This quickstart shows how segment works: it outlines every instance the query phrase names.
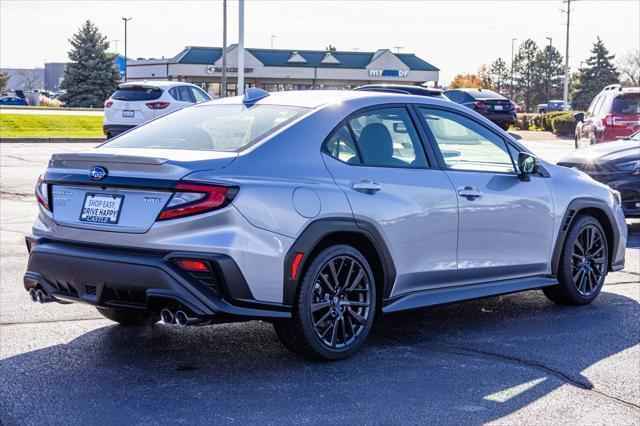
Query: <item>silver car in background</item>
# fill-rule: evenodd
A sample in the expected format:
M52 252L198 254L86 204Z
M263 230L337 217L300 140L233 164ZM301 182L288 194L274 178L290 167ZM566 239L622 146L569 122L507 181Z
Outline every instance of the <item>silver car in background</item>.
M27 243L31 255L23 283L34 300L93 304L106 317L122 324L165 324L190 325L254 319L269 320L286 348L311 359L339 359L351 355L362 345L376 316L433 305L539 288L554 302L576 305L588 304L599 294L608 271L623 269L627 233L619 194L581 172L541 161L496 125L466 107L433 97L365 90L353 91L297 91L270 94L259 89L249 89L246 95L196 105L154 120L87 152L55 154L36 188L40 212Z

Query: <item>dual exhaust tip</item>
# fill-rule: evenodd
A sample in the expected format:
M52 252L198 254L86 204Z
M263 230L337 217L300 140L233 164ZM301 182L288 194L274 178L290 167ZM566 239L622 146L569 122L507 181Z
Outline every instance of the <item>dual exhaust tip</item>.
M41 289L31 288L29 291L29 295L32 302L37 303L43 304L53 300Z
M179 326L183 326L194 325L200 322L201 320L197 318L189 317L184 311L180 310L174 312L169 309L165 308L160 311L160 319L161 323L168 325L174 324Z

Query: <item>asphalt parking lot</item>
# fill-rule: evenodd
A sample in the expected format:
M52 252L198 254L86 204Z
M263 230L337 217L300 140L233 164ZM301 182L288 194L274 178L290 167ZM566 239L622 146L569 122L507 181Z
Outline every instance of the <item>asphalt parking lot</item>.
M32 304L21 284L27 258L23 239L37 213L32 186L53 152L86 148L77 144L0 144L0 424L70 424L138 423L213 424L351 424L481 424L640 424L640 221L631 221L626 270L609 275L602 293L592 305L579 308L555 306L539 290L444 306L386 317L378 324L362 352L349 360L333 363L309 363L296 358L280 345L269 323L256 322L178 329L159 325L145 328L123 328L103 319L93 308L80 305ZM541 157L553 161L572 148L572 141L525 141Z

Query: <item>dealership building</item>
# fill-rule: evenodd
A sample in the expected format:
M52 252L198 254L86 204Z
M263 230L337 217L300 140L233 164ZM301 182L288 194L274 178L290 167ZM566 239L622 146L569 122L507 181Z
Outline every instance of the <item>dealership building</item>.
M245 48L244 53L245 87L261 87L268 91L319 89L350 89L362 85L374 83L393 83L417 85L427 84L437 86L439 77L439 69L414 54L408 53L395 53L387 49L380 49L374 52L360 52L264 49ZM171 59L148 59L128 60L127 65L128 80L151 80L158 79L189 82L200 86L217 98L221 93L222 61L222 48L210 47L187 47ZM228 96L236 95L238 53L237 45L232 45L227 48L226 59Z

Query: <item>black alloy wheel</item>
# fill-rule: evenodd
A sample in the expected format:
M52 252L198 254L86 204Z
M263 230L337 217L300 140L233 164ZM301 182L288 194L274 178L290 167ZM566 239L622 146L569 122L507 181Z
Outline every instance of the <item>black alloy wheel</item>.
M317 275L313 289L310 313L316 335L323 344L331 348L345 348L354 342L366 327L371 311L371 284L365 270L358 260L350 256L338 256L327 261Z

